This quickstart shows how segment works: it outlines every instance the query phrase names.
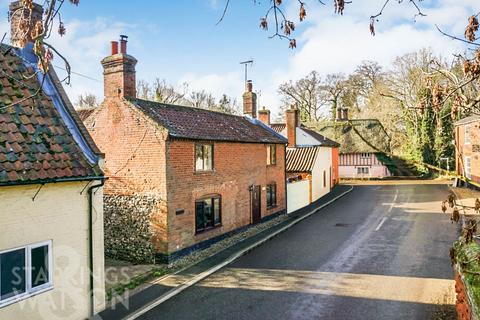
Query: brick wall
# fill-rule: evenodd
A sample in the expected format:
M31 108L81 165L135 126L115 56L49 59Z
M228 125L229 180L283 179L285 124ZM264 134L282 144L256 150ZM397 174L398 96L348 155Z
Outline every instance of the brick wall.
M122 100L108 100L84 122L105 157L106 174L109 178L106 183L104 192L107 198L116 200L106 203L118 203L119 198L122 205L109 205L105 212L106 219L111 219L113 214L124 216L124 212L129 205L144 200L144 196L153 197L158 205L152 206L149 213L143 210L137 221L130 221L142 225L146 215L150 215L152 240L158 253L171 253L243 226L250 224L250 193L248 189L250 185L262 185L262 218L286 209L285 190L285 145L277 145L277 166L266 166L266 144L214 142L214 172L195 173L194 164L194 142L185 140L168 140L166 131L128 103ZM195 235L195 200L208 194L220 194L222 198L222 226L200 234ZM277 185L277 207L267 210L265 186L273 182ZM183 214L175 215L179 209L185 210ZM136 234L136 238L141 240L142 235ZM135 215L133 211L129 213Z
M469 300L466 288L459 273L455 271L455 282L456 300L455 305L457 314L459 320L472 320L472 309Z
M472 180L476 182L480 182L480 122L473 122L468 124L470 127L470 136L471 144L465 144L465 125L460 125L455 127L456 155L456 171L458 175L463 175L463 160L465 156L471 156L471 168Z
M121 100L112 100L103 104L100 108L85 121L86 126L100 150L105 154L105 173L108 179L105 184L104 193L107 197L111 195L120 195L134 202L145 196L155 198L156 206L149 206L150 212L142 211L142 215L138 216L137 222L141 225L145 215L150 216L153 245L159 250L166 251L167 245L167 222L165 162L165 140L166 134L165 130L154 123L128 103ZM125 206L118 206L116 211L110 206L105 208L105 216L107 220L114 214L122 215ZM110 251L117 248L106 248Z
M277 145L277 166L266 166L266 146L262 144L214 142L214 170L210 172L195 172L194 163L194 150L195 142L182 140L167 141L167 172L169 241L168 252L170 253L251 223L250 200L249 185L261 185L262 218L285 209L285 167L284 160L286 148L282 145ZM210 194L220 194L222 198L222 226L199 234L195 234L195 200ZM273 182L277 184L277 207L266 210L266 193L265 186ZM184 214L178 215L174 214L178 210L184 210Z

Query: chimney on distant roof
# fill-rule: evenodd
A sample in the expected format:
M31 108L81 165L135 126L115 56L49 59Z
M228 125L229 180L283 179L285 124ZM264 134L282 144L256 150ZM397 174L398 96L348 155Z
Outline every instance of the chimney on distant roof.
M256 93L253 92L253 85L251 80L246 81L246 89L244 94L243 95L243 111L244 115L246 115L252 118L256 118L257 114L257 97Z
M295 147L296 145L296 128L300 126L299 110L294 106L296 105L292 105L291 108L286 110L286 126L287 132L288 146L291 147Z
M29 10L23 5L22 1L15 1L10 3L9 8L9 18L11 30L11 45L15 47L19 47L23 48L26 44L33 41L31 35L34 28L37 22L42 21L43 11L43 7L37 3L33 3L33 7L31 15L29 20ZM28 31L25 36L24 31L20 30L20 24L26 24Z
M348 108L343 108L337 107L336 112L336 121L348 121Z
M128 37L122 34L119 41L120 43L120 53L119 50L119 44L116 40L111 42L111 55L104 58L101 62L104 69L104 98L106 99L130 97L136 97L136 73L135 68L137 61L135 58L127 54L127 41Z
M269 110L264 107L258 111L258 116L259 120L268 126L270 126L270 110Z
M337 121L341 121L342 117L342 109L340 107L336 107L335 112L336 110L335 120Z

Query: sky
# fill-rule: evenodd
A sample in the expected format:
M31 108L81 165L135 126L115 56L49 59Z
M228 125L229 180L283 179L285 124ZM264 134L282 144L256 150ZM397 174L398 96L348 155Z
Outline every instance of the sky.
M225 93L241 102L241 96L244 90L244 69L239 63L253 58L254 64L248 69L249 75L259 96L259 104L267 106L275 115L282 101L277 91L280 84L289 80L296 80L315 70L322 74L352 72L358 64L365 60L376 60L387 69L395 57L424 48L430 48L436 53L448 57L465 49L460 42L452 40L440 34L435 28L435 23L448 32L461 36L471 14L478 12L478 0L425 0L421 2L423 12L428 16L414 18L415 11L408 1L394 1L387 7L376 26L376 37L371 36L369 30L369 17L379 11L384 0L355 0L346 6L344 16L334 14L331 1L324 1L328 5L321 5L315 0L307 0L307 19L303 23L298 23L298 1L284 0L282 5L288 16L293 18L297 26L294 36L297 40L297 49L288 49L288 41L276 38L270 39L271 30L265 32L259 28L259 18L265 14L269 0L232 0L222 23L216 24L223 11L226 0L142 0L130 1L108 0L81 0L78 6L71 5L67 0L61 13L67 29L66 36L53 35L49 41L67 58L74 72L85 76L73 74L71 84L65 88L73 102L83 93L92 93L103 99L103 89L101 59L109 54L111 40L118 40L120 34L128 35L128 52L137 59L137 80L152 81L156 78L165 79L168 83L180 87L185 81L192 90L204 90L218 97ZM10 32L7 17L9 0L0 0L0 10L4 19L0 21L0 35ZM54 66L63 67L62 61L58 58L54 60ZM60 75L63 71L57 67L57 71Z

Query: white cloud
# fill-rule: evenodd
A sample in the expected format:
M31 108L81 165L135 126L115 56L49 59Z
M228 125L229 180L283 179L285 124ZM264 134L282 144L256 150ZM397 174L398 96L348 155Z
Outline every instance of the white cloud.
M100 62L109 52L109 47L110 41L117 39L119 34L122 34L124 30L131 26L120 22L114 22L101 18L90 21L81 21L77 20L66 22L67 32L65 36L61 37L57 34L53 35L51 41L55 46L69 62L74 73L78 73L97 80L97 81L80 76L76 74L72 74L72 82L71 86L66 86L66 90L70 97L74 102L81 93L91 93L95 94L101 98L103 95L103 86L102 69ZM63 67L63 61L58 57L54 57L54 66ZM57 72L61 75L63 71L57 68Z
M238 72L230 72L223 74L217 74L213 73L211 74L201 75L190 73L186 74L180 78L178 84L179 86L184 83L188 84L190 89L197 91L204 90L211 93L217 97L221 97L222 93L234 98L238 96L239 84L242 84L244 80L241 77Z

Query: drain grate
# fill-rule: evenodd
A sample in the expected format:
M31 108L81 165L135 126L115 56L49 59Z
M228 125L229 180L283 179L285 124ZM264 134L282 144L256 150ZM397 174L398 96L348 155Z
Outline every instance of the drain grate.
M334 225L337 227L347 227L351 225L347 223L346 223L338 223Z

